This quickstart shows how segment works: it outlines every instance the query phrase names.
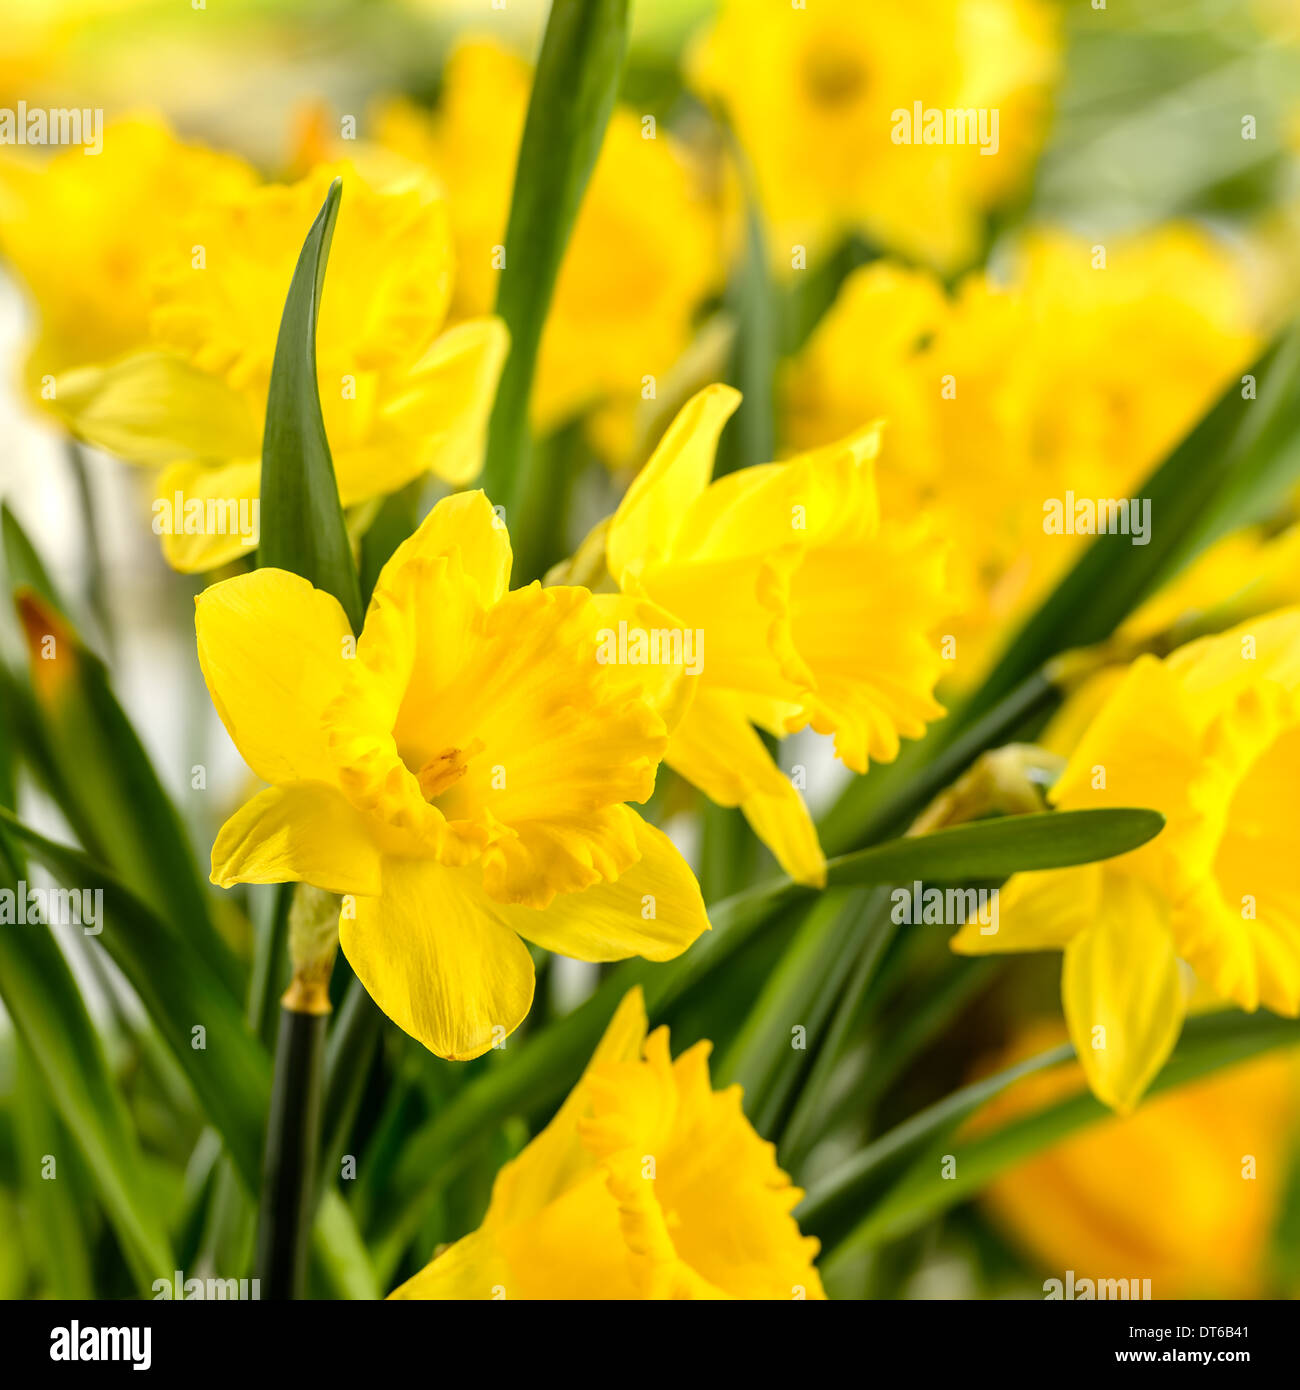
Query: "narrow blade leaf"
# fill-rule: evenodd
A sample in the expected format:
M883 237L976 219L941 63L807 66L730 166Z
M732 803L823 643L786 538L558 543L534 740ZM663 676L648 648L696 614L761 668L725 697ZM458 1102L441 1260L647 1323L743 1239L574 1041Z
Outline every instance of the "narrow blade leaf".
M316 332L328 254L341 196L341 180L335 180L302 248L286 300L273 361L263 442L258 563L295 572L339 600L355 632L360 630L362 617L359 582L340 502L319 399L316 363Z

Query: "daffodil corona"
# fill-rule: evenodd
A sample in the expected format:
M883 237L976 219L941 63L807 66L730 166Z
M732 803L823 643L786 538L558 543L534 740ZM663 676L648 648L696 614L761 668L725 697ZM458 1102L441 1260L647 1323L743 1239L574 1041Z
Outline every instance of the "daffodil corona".
M642 993L636 988L624 998L579 1083L548 1127L497 1175L487 1216L478 1230L453 1245L391 1296L400 1299L824 1299L815 1263L818 1241L801 1235L791 1211L804 1196L777 1165L774 1146L760 1139L742 1112L739 1086L715 1093L709 1084L709 1042L699 1042L673 1061L666 1027L649 1034Z
M217 883L302 881L343 896L340 946L365 987L393 1021L441 1057L467 1059L503 1042L531 1007L534 971L525 941L588 961L679 955L708 925L696 879L670 840L623 803L646 800L682 702L680 669L619 666L597 661L600 630L621 618L668 628L672 621L650 607L569 587L508 589L511 554L506 532L482 492L443 500L384 567L356 642L337 601L293 574L266 568L214 585L196 600L200 664L219 714L251 769L272 785L229 818L212 847L212 879Z

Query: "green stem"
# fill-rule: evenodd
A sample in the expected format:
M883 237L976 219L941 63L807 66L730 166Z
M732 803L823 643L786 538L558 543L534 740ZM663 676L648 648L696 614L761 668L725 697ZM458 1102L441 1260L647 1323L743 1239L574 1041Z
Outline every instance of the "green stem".
M305 1011L282 1004L266 1142L258 1237L258 1267L262 1296L268 1299L298 1299L304 1294L318 1157L327 1013Z
M99 531L84 450L77 440L67 440L66 452L77 489L78 504L81 517L87 568L85 584L87 604L94 617L100 633L105 657L111 661L114 643L111 616L107 598L106 575L99 538Z

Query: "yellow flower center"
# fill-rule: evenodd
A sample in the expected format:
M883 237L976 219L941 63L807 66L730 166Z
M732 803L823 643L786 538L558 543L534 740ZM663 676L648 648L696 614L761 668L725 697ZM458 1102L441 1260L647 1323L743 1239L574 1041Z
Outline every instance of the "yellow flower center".
M805 90L816 105L833 110L849 105L863 94L869 82L868 70L857 55L840 47L827 44L813 49L804 56L803 75Z
M464 776L468 769L469 759L484 748L482 739L475 738L464 750L453 747L446 748L427 761L416 773L421 793L428 802L435 803L439 796Z

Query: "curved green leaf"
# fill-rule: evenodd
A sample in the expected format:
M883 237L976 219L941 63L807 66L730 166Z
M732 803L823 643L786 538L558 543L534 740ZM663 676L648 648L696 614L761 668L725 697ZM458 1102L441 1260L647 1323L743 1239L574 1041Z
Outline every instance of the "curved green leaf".
M39 754L36 771L50 774L50 789L76 834L93 856L112 868L125 884L168 920L183 925L189 941L233 998L242 992L242 969L214 926L208 891L197 869L194 852L179 815L162 786L131 723L116 698L106 668L56 612L33 591L22 588L17 597L30 657L30 708L42 729L40 739L23 750Z
M344 520L319 399L316 360L316 331L330 243L341 197L341 180L336 179L304 242L287 295L273 361L263 441L258 564L295 572L339 600L355 632L360 630L362 615L358 575Z
M103 892L102 944L132 986L191 1085L208 1118L221 1135L245 1184L254 1193L259 1187L263 1120L270 1091L270 1060L247 1024L241 1007L182 932L173 930L113 875L79 851L50 840L0 808L0 826L67 888L97 889Z
M828 861L827 886L897 883L919 880L942 882L1006 878L1017 872L1066 867L1098 861L1128 852L1151 840L1164 826L1164 817L1154 810L1121 808L1050 812L1006 817L952 827L913 837L904 837Z
M167 1232L145 1183L143 1157L130 1119L72 972L47 926L29 921L25 926L11 925L0 930L0 993L15 1028L39 1068L46 1090L83 1155L139 1288L145 1292L153 1281L174 1269ZM21 876L18 857L9 852L9 842L0 831L0 876L9 890L16 893ZM7 812L3 814L7 826L14 824Z

